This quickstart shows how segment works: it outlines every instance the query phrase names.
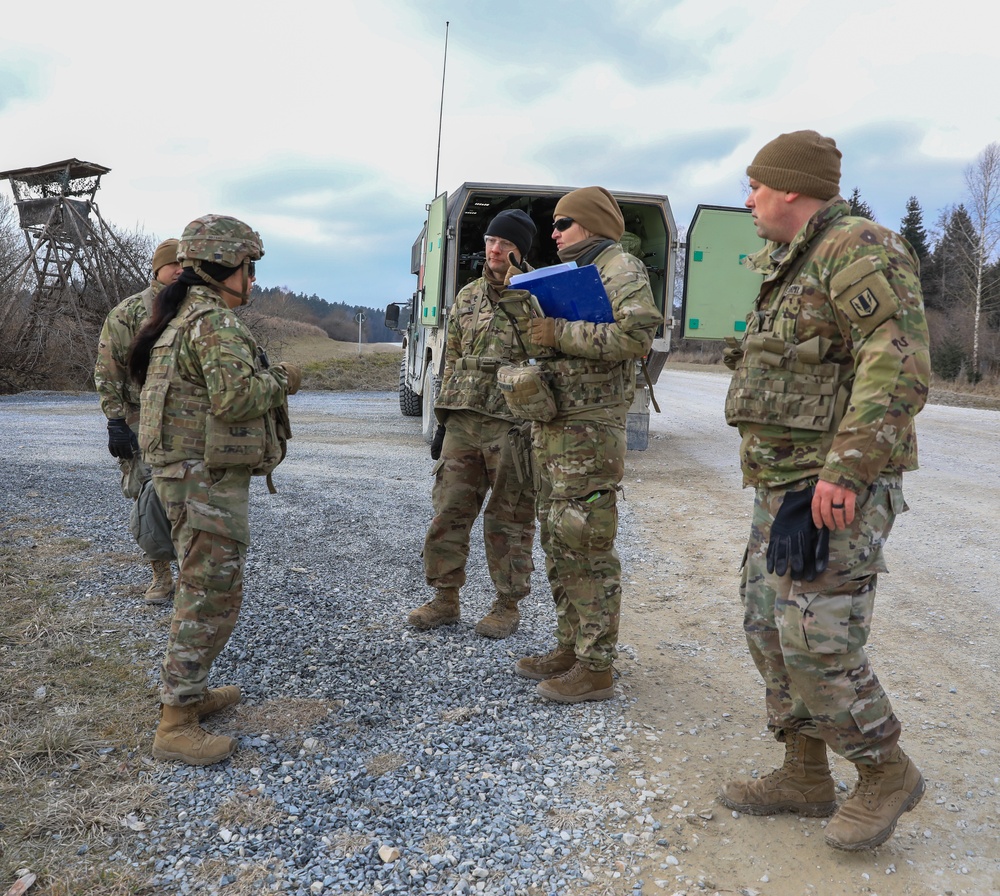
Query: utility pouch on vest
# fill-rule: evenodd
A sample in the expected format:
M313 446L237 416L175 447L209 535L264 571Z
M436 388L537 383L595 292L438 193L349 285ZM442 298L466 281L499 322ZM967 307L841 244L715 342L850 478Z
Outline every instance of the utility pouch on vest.
M264 416L265 436L265 442L263 458L260 464L251 470L251 475L266 476L268 491L273 494L278 492L272 481L272 472L286 457L288 440L292 437L287 400L287 395L282 404L272 409Z
M754 334L744 341L745 353L730 385L725 404L726 422L735 426L742 422L781 426L819 432L830 431L842 410L838 396L842 392L838 364L821 361L831 346L830 340L818 336L799 345L782 340L769 334Z
M137 543L150 559L158 561L177 559L171 537L171 524L153 486L152 480L148 479L142 484L138 497L134 503L130 514L129 527Z
M522 365L505 365L497 370L497 383L512 414L517 417L530 421L548 422L556 416L557 406L554 394L544 372L538 365L526 364Z

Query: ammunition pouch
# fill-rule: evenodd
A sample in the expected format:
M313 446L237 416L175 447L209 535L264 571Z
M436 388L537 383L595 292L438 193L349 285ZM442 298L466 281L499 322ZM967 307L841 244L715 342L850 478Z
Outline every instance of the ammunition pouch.
M725 404L726 421L733 426L743 423L772 425L818 432L829 432L843 415L848 392L840 378L839 365L822 361L831 345L830 340L817 336L801 344L787 342L767 333L757 333L746 337L742 347L743 353L730 385Z
M497 383L512 414L519 418L532 421L547 422L553 419L557 412L557 404L552 388L544 371L537 365L525 364L523 365L505 365L499 368L496 375Z

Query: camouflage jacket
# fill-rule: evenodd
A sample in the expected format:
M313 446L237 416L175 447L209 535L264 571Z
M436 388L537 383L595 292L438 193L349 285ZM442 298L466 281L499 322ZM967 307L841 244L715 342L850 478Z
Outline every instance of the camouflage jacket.
M443 423L449 410L471 410L487 416L516 422L497 384L496 371L502 364L521 361L526 357L517 342L510 318L497 304L502 295L517 295L514 291L497 291L484 276L466 285L457 296L449 316L444 366L440 390L435 403L435 414ZM505 307L511 316L527 324L527 310L521 302L506 302Z
M139 441L144 460L155 468L186 459L203 459L209 467L246 466L254 468L261 464L267 444L267 418L270 410L284 405L288 380L282 368L265 368L255 339L244 323L210 287L192 286L174 317L152 349L146 382L142 388Z
M627 411L634 397L636 362L649 352L657 327L663 322L663 314L655 307L646 269L641 261L624 252L620 244L613 244L600 252L594 260L611 303L615 322L598 324L584 321L555 320L556 356L540 362L549 375L558 408L558 417L624 424Z
M903 237L866 219L850 216L848 203L837 197L818 211L787 247L770 244L748 260L748 266L766 275L754 309L750 316L726 402L727 419L742 434L741 459L745 485L783 486L813 476L859 493L883 473L900 473L917 467L917 446L913 419L926 402L930 370L928 334L916 259Z
M138 387L129 378L126 365L130 345L136 333L151 313L153 300L164 286L154 279L146 290L125 299L112 309L105 320L100 335L94 374L95 386L100 399L102 411L108 419L124 418L130 426L136 426L139 418L140 395Z

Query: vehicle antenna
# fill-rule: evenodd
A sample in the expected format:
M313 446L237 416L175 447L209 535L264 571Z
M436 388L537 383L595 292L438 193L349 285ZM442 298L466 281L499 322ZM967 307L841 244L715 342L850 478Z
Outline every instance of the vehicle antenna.
M449 22L446 21L445 39L444 48L444 61L443 66L439 118L439 123L435 174L434 197L438 195L442 125L446 67L447 63L447 51Z

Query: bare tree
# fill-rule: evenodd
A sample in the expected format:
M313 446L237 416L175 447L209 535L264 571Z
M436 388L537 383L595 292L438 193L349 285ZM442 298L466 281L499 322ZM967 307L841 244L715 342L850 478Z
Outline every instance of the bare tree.
M974 290L975 307L974 314L972 368L972 378L977 381L980 376L980 320L990 297L984 293L986 268L994 259L1000 246L1000 142L993 142L984 149L975 162L965 170L965 179L969 200L969 213L975 233L976 280Z

